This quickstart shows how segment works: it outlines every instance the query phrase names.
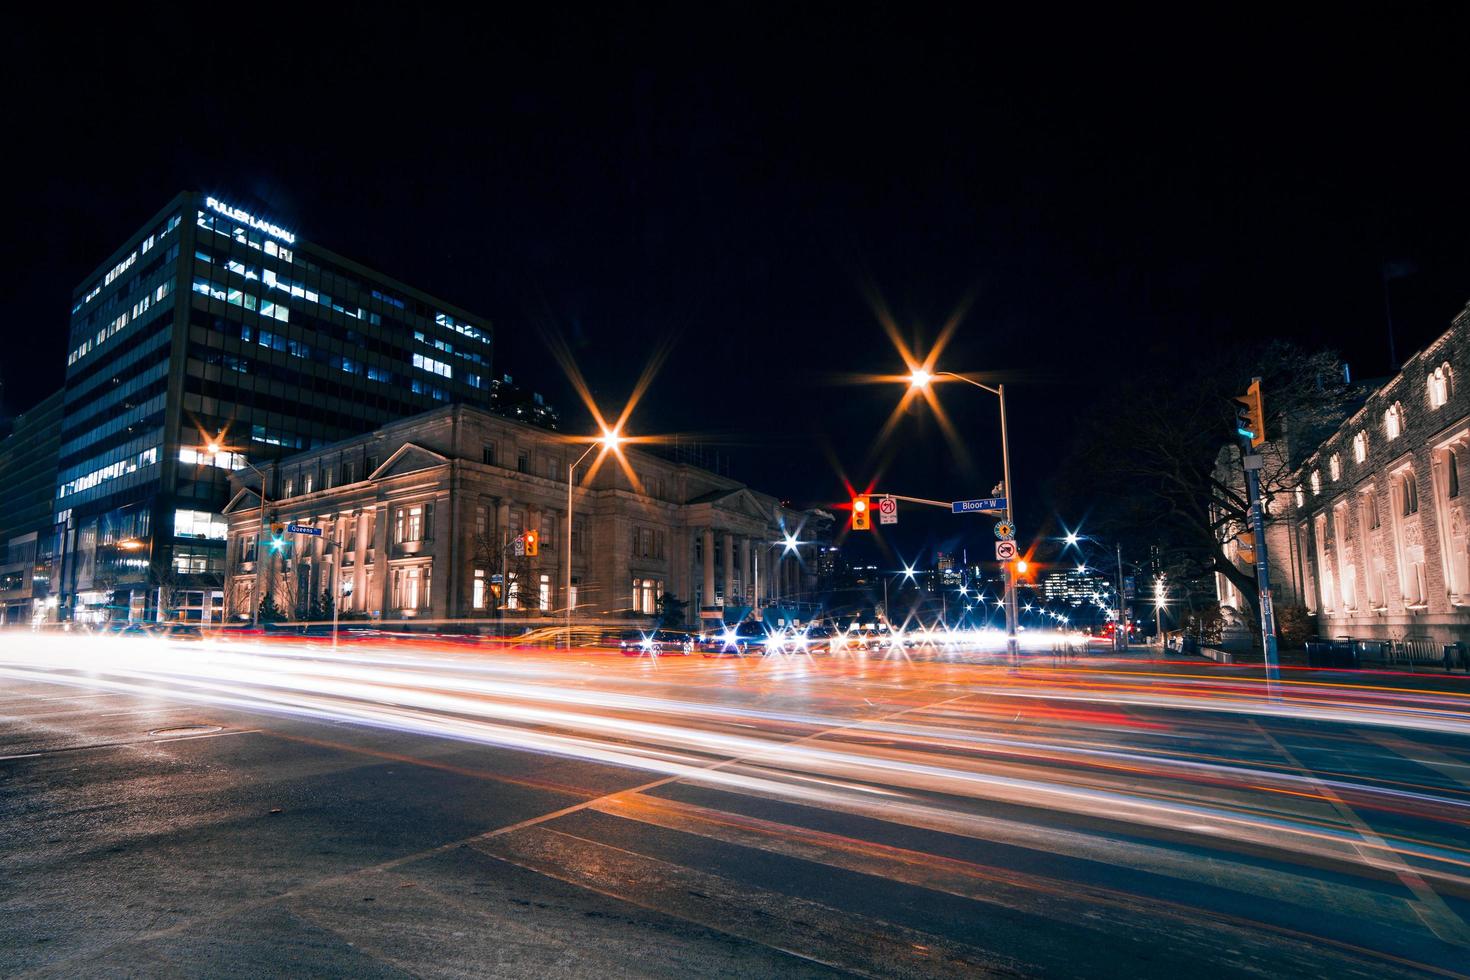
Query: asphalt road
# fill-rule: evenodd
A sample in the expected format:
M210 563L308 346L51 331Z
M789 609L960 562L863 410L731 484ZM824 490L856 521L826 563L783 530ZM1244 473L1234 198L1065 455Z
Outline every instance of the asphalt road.
M1461 678L1290 672L1278 698L1267 699L1253 670L1202 664L1035 660L1017 672L964 658L872 655L633 659L610 653L477 652L461 647L159 644L129 639L24 643L0 638L0 972L8 976L632 976L985 975L1133 977L1466 975L1470 963L1470 683Z

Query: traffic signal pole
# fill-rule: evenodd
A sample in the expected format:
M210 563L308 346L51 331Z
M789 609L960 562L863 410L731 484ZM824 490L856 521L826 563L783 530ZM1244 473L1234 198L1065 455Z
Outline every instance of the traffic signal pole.
M1248 440L1245 447L1244 466L1250 505L1255 551L1261 628L1268 692L1268 696L1276 696L1279 679L1278 647L1270 582L1259 474L1262 464L1261 455L1251 452Z
M1019 662L1018 632L1018 610L1015 561L1005 561L1007 649L1010 664L1013 670ZM1006 506L1006 520L1014 529L1014 489L1012 485L1009 458L1005 390L1004 384L998 384L996 390L999 397L1003 462L1003 475Z
M1278 697L1279 675L1278 647L1269 577L1269 567L1264 525L1264 509L1261 497L1259 473L1263 466L1262 456L1255 449L1265 441L1265 423L1260 377L1254 377L1246 395L1237 399L1237 432L1241 439L1243 467L1246 481L1255 549L1255 559L1261 627L1268 697Z

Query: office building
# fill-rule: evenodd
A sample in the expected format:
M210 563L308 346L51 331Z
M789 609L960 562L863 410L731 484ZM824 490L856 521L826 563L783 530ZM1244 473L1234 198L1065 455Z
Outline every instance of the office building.
M188 191L169 202L77 288L72 310L54 503L63 532L61 587L63 612L75 618L213 618L222 602L229 473L274 457L331 443L444 402L465 402L555 428L555 411L493 374L493 334L487 320L314 245L257 209ZM361 480L363 473L333 474L330 479ZM226 452L207 453L211 440L225 444Z
M0 625L36 624L55 619L56 601L52 588L58 537L55 530L53 504L62 413L62 392L58 391L14 419L10 434L0 442Z

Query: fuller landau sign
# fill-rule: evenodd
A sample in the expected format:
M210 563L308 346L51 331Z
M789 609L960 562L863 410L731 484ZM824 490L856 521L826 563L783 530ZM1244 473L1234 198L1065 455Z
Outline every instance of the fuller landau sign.
M208 197L206 203L212 210L263 232L286 243L294 245L296 241L295 234L263 219L258 218L246 211L226 204L213 197Z

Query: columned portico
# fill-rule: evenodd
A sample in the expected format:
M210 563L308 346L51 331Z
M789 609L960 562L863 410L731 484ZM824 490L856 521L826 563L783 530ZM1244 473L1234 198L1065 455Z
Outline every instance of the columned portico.
M742 589L741 604L757 604L758 600L753 586L754 580L752 576L752 546L750 537L741 537L741 583Z
M707 527L702 530L702 571L701 618L715 618L708 613L715 608L714 532L712 528Z

